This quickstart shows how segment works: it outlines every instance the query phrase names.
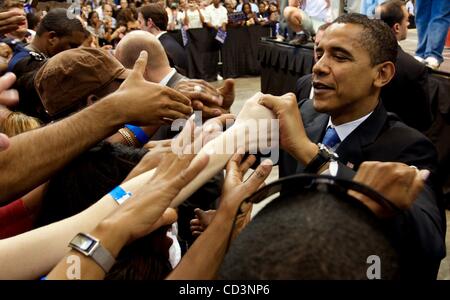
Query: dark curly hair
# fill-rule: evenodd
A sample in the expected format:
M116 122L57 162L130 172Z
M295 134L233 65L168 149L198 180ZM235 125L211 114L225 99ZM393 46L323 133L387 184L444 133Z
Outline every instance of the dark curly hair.
M366 16L361 14L352 13L342 15L335 19L332 23L349 24L353 24L361 26L363 29L360 35L359 40L362 47L367 50L370 56L372 65L376 65L388 61L395 63L397 55L397 41L392 31L387 24L380 20L370 19Z
M67 10L63 8L56 8L49 11L42 19L37 28L36 32L37 36L40 36L46 32L54 31L58 37L71 36L75 32L79 32L84 33L87 38L88 32L84 28L80 20L75 18L71 19L67 17Z

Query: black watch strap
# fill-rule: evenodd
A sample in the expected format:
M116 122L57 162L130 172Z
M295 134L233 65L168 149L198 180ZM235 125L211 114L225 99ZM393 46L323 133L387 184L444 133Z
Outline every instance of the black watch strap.
M318 153L304 169L304 173L312 173L316 174L325 164L332 160L336 160L339 156L326 146L320 143L318 143L319 149Z

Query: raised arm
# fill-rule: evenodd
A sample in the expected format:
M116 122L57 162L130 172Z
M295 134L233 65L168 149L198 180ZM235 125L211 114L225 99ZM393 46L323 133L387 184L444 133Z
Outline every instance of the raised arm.
M243 183L243 176L250 166L247 160L242 162L243 155L236 153L227 165L227 173L221 198L219 207L214 218L205 231L201 234L190 248L179 264L167 279L180 280L204 280L215 279L216 275L225 255L232 230L234 222L234 218L242 201L249 196L259 188L270 173L272 166L270 161L264 161L247 180Z
M21 134L10 139L10 148L0 153L0 165L3 169L0 173L0 203L8 201L20 196L46 181L56 172L75 157L119 129L124 123L132 123L138 125L165 124L164 118L176 119L181 118L187 118L191 113L190 100L179 93L168 88L156 86L146 81L143 77L148 54L144 51L138 60L132 73L116 92L108 96L89 107L67 118L42 128Z
M68 251L68 243L79 231L89 232L95 228L99 222L119 207L117 203L108 193L96 203L85 210L74 216L7 239L0 240L0 253L2 253L0 260L0 279L36 279L50 271ZM140 186L144 185L150 179L145 173L121 184L121 188L133 194L137 192ZM155 229L166 222L164 218L154 226ZM150 156L153 154L149 153L145 156ZM140 163L136 168L141 168Z
M94 237L100 240L101 244L113 257L117 257L122 247L131 242L147 235L155 229L155 223L161 217L173 198L179 191L184 186L191 180L205 167L208 157L204 156L191 165L191 161L194 155L188 155L180 158L173 154L168 154L161 162L153 177L140 186L140 188L122 205L113 213L107 217L90 232ZM48 279L75 279L73 278L67 278L67 271L70 266L67 263L66 257L73 256L78 256L80 260L80 279L103 279L107 271L102 268L93 260L72 249L47 276ZM176 220L171 218L172 222Z

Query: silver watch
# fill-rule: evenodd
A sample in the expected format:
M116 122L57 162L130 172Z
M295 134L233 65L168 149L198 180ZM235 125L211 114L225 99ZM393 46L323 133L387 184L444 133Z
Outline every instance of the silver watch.
M115 263L115 260L108 250L103 247L98 239L88 234L84 233L78 233L72 240L68 246L90 258L95 262L107 273L112 267Z

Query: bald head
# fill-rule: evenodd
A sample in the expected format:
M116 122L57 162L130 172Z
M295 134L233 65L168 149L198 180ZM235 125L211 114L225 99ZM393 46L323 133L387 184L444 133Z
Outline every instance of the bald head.
M152 73L170 70L170 65L167 56L163 47L157 38L149 32L138 30L129 33L120 41L116 48L115 55L118 60L127 68L133 68L135 62L139 56L140 52L144 50L148 52L147 75L149 81L154 81L151 75Z

